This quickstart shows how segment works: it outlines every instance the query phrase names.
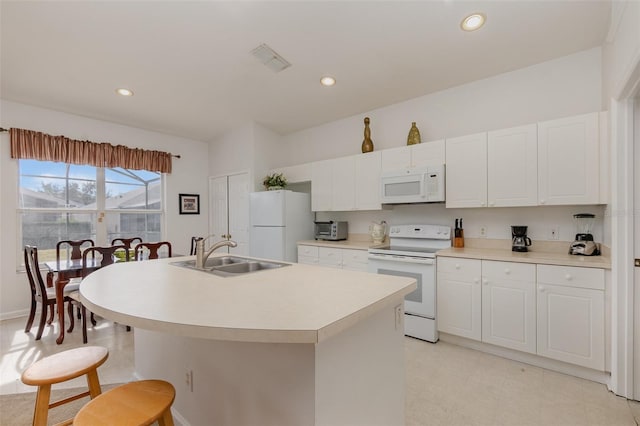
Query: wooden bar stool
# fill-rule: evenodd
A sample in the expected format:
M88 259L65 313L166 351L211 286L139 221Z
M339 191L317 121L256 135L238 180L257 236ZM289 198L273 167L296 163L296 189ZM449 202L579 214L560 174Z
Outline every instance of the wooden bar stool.
M87 403L77 414L73 420L73 426L143 426L150 425L156 421L161 426L174 426L173 419L171 413L171 406L175 398L175 389L170 383L160 380L143 380L125 384L109 390Z
M22 382L28 385L38 386L33 421L34 426L46 426L47 422L49 409L62 405L87 396L94 398L101 394L101 389L96 369L105 362L108 357L108 351L105 347L89 346L64 351L39 360L25 370L21 377ZM51 385L73 379L86 374L87 379L88 391L67 398L50 404ZM72 423L72 418L60 424L67 425Z

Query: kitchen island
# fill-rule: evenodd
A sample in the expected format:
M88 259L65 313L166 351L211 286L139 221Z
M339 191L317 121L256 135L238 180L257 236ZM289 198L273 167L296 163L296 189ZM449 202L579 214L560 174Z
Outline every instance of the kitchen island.
M135 372L141 379L156 378L170 381L178 390L173 410L179 423L195 425L326 425L361 424L404 425L404 397L403 298L417 287L414 279L294 264L280 268L224 277L175 265L176 258L111 265L92 274L83 281L80 288L81 298L87 309L116 322L135 327Z

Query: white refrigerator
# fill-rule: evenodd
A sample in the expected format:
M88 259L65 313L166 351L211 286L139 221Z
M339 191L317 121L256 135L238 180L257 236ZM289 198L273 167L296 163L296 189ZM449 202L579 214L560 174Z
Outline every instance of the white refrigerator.
M309 194L284 190L250 193L250 256L281 261L297 262L297 242L301 240L308 240L313 239L314 224L310 198Z

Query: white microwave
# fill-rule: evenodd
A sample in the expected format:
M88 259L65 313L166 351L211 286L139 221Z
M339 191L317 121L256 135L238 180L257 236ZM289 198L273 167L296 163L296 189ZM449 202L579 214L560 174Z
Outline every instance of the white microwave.
M381 199L383 204L429 203L432 202L445 202L445 165L435 165L426 167L412 168L386 172L381 175Z

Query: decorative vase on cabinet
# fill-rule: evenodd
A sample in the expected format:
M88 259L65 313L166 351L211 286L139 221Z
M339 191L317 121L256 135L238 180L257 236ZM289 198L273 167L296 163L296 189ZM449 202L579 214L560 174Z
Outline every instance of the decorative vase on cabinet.
M364 130L364 139L362 145L362 153L372 152L374 149L373 143L371 139L371 132L369 126L370 121L369 117L365 117L364 120L365 127Z
M421 144L421 138L419 130L416 125L416 122L412 122L412 125L408 135L407 141L407 145Z

